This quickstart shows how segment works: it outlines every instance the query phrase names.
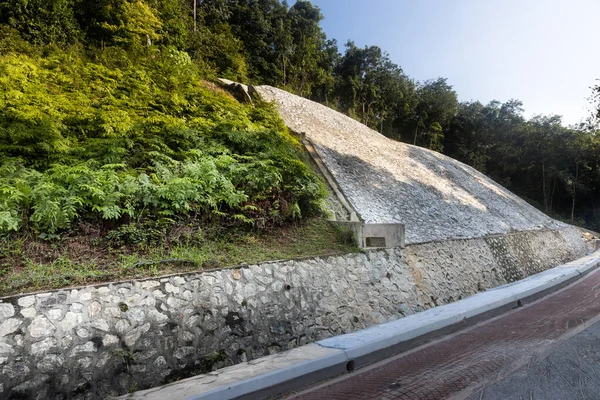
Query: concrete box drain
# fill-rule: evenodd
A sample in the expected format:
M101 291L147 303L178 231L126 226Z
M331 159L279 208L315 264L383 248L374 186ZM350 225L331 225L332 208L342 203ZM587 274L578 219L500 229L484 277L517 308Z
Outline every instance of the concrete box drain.
M386 242L385 237L366 237L365 239L365 243L366 247L374 247L385 248L386 246Z
M356 243L359 248L385 248L404 247L405 243L405 231L404 224L395 223L381 224L371 224L362 222L348 221L332 221L333 223L346 228L352 231L354 235Z

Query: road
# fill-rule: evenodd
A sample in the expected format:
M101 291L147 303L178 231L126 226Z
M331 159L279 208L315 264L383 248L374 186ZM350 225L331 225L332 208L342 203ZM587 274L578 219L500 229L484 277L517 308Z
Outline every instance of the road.
M304 400L397 399L421 400L456 399L483 400L503 399L529 400L600 399L600 270L596 270L577 282L551 295L468 329L440 339L402 354L301 392L288 395L286 399Z

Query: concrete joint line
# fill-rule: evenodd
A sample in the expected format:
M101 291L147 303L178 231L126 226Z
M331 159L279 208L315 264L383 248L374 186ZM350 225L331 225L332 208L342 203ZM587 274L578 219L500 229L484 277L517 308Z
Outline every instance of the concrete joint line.
M339 184L331 172L318 153L312 142L308 139L304 133L299 133L302 137L301 141L307 151L321 172L321 173L329 185L340 202L346 209L350 216L350 221L358 222L363 220L362 218L348 200Z

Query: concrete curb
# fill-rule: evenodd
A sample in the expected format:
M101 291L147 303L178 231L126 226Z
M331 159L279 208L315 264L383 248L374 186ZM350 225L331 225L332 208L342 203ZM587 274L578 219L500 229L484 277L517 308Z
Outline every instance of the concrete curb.
M434 308L396 320L378 325L359 331L326 339L282 353L266 357L247 363L226 368L216 372L187 379L161 387L138 392L124 397L130 399L145 399L184 398L191 400L258 399L288 392L349 372L357 368L392 356L435 338L467 327L525 304L568 285L594 269L600 264L600 250L590 255L532 276L517 282L497 287L456 302ZM216 378L206 383L206 376Z
M225 386L217 388L205 393L188 397L187 400L216 400L248 398L245 396L249 396L255 400L260 392L260 397L273 395L285 390L280 386L301 377L306 377L318 373L320 379L342 375L346 370L347 356L343 351L335 350L328 355L310 360L297 363L272 372L266 373L253 378L241 381ZM269 394L271 388L278 388Z

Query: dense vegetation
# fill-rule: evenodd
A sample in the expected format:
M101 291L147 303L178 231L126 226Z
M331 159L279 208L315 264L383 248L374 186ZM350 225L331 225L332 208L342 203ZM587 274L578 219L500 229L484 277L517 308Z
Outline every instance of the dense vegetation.
M452 86L443 78L416 83L377 46L358 47L350 40L340 54L337 42L326 37L319 25L323 15L309 1L296 1L292 7L277 0L107 0L88 2L75 0L0 0L0 134L1 180L0 229L4 231L28 227L50 235L70 227L77 218L104 220L116 225L138 221L199 217L260 224L318 213L323 186L300 160L298 149L268 105L242 106L209 88L206 82L218 76L254 83L275 85L338 109L394 139L434 149L465 162L487 174L547 212L598 228L596 199L600 193L597 130L593 120L576 127L563 127L559 116L538 116L526 121L520 101L460 103Z
M257 99L251 104L242 104L210 81L225 69L227 54L207 54L206 47L217 44L220 52L239 45L227 32L209 34L203 26L196 35L189 31L192 17L186 17L184 4L171 1L148 3L137 1L78 2L80 1L0 1L0 295L26 290L184 270L279 258L353 251L353 246L340 232L309 217L321 215L326 188L306 161L302 147L289 133L272 106ZM244 74L245 62L240 57L239 70L232 66L226 76L237 78ZM299 227L289 223L301 220L307 222Z
M270 105L243 106L224 94L209 88L187 53L171 48L142 49L128 53L117 48L103 50L94 62L88 61L77 51L52 51L45 55L5 53L0 59L0 154L2 161L0 168L0 231L18 230L26 225L46 234L54 234L69 227L77 217L93 218L120 223L148 219L171 219L200 215L204 218L222 218L260 224L318 213L324 188L312 171L302 162L300 150Z

